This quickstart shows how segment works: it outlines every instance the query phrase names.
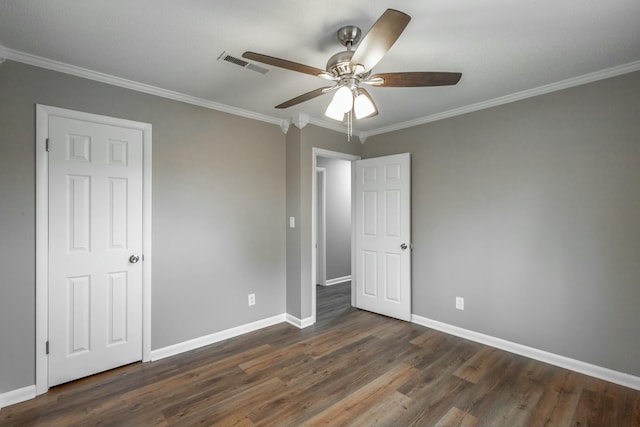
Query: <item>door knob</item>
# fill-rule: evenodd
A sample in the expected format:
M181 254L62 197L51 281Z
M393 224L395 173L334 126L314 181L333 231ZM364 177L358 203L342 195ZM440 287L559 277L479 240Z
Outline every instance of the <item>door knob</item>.
M136 255L131 255L129 259L129 262L133 264L137 263L139 261L140 257Z
M408 247L406 243L402 243L400 246L402 250L406 250Z

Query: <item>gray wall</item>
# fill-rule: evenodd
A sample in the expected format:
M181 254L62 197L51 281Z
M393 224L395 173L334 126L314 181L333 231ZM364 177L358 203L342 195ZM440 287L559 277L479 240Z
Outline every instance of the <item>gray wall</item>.
M412 152L413 313L418 315L638 376L640 371L640 207L640 72L621 76L368 139L363 148L364 158L403 152ZM465 297L465 311L454 310L454 297Z
M0 343L0 393L34 384L35 296L35 183L35 104L39 103L151 123L153 127L153 235L152 349L156 349L282 313L285 309L285 234L284 225L286 188L285 163L285 137L277 126L206 109L13 62L0 64ZM247 307L247 293L256 292L257 306Z
M326 279L330 280L351 275L351 162L343 159L322 157L318 157L316 166L326 168L326 204L325 210L326 222Z

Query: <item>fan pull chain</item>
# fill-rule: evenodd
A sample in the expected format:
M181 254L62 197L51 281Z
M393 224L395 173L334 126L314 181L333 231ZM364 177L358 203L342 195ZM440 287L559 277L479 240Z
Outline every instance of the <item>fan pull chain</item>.
M349 110L347 114L347 130L348 142L352 141L351 140L352 132L352 110Z

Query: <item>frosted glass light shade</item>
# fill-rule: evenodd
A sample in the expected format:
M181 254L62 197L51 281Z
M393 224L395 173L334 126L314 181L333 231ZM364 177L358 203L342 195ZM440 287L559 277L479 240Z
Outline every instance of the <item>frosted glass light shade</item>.
M343 121L345 112L340 111L336 108L332 108L333 104L333 102L331 102L327 108L325 112L325 116L338 121Z
M343 86L337 90L333 98L332 102L337 110L345 113L351 110L353 106L353 95L350 88Z
M353 97L350 87L344 86L337 90L334 96L325 113L326 116L341 121L343 118L345 113L349 111L353 108Z
M375 113L376 112L376 108L371 99L365 94L361 92L356 97L354 101L354 110L356 118L359 119L367 117Z

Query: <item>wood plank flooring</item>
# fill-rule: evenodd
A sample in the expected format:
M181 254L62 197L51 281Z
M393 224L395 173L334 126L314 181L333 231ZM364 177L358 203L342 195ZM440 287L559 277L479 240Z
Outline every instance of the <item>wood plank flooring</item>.
M350 284L317 288L318 316L316 325L300 330L287 324L281 324L156 362L134 364L53 388L39 398L1 409L0 426L67 426L98 425L121 426L184 426L207 425L236 426L510 426L640 426L640 392L609 383L412 324L354 309L350 305Z

